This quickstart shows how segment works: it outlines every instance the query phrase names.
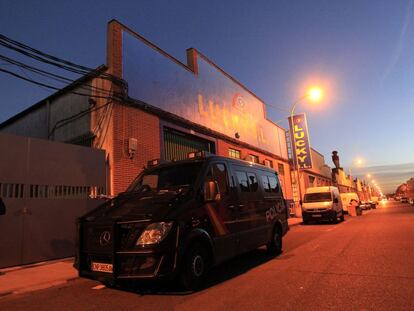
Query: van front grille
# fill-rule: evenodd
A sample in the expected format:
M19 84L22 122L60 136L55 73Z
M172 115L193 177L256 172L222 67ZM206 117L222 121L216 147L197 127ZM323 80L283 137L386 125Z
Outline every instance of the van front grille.
M112 253L114 240L114 236L112 226L106 225L101 225L85 223L82 229L83 233L82 246L82 251L88 253L103 254L108 253Z

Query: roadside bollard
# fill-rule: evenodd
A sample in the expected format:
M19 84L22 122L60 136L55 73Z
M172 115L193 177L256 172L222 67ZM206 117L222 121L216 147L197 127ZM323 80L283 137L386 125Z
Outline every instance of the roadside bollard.
M353 216L357 216L356 206L352 204L353 205L348 206L348 213L349 215L355 217Z

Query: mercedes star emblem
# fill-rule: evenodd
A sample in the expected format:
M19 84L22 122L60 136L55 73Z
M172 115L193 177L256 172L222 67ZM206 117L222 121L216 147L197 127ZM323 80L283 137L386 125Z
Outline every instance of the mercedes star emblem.
M109 231L105 231L101 233L99 241L100 245L103 246L108 245L111 240L111 235Z

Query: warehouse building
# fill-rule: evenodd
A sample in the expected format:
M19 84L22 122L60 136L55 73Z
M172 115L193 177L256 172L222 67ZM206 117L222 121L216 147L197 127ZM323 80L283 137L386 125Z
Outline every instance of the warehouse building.
M1 124L0 131L15 134L84 145L105 150L106 158L106 193L113 195L125 190L127 186L143 168L150 159L176 160L185 158L190 151L202 150L221 155L242 159L272 167L278 172L286 199L293 198L285 129L267 119L265 103L251 91L195 49L187 49L187 64L181 62L114 19L108 25L107 50L107 64L98 68L93 72ZM115 83L116 79L107 79L108 74L121 80L125 84Z

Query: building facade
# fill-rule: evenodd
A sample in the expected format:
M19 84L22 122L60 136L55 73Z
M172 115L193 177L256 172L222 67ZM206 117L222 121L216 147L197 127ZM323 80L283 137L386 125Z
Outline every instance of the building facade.
M113 19L108 25L107 50L107 64L98 68L96 72L69 86L0 125L0 131L28 136L36 133L36 137L86 145L105 150L107 175L106 192L113 195L123 191L151 159L177 160L185 158L190 151L203 150L220 155L238 158L273 167L279 174L285 197L292 200L292 190L285 129L267 119L265 103L247 88L195 49L187 49L187 64L182 63L130 29ZM76 95L81 91L89 96Z

